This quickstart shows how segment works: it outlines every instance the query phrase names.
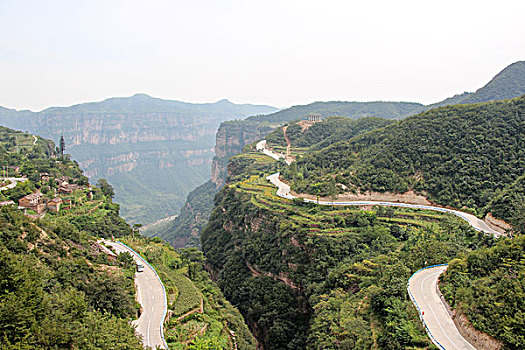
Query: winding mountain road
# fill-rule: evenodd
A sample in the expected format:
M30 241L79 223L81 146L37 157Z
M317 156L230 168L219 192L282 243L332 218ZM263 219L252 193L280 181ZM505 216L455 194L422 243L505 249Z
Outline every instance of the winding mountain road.
M290 192L290 186L282 182L279 178L280 173L276 173L267 177L268 180L277 187L277 195L283 198L290 199L301 198L306 202L316 203L320 205L358 206L369 206L373 205L388 206L393 206L436 211L453 214L463 219L468 222L470 226L479 231L498 237L502 235L502 234L492 229L482 220L471 214L451 209L440 207L397 202L377 201L327 201L318 201L293 195Z
M270 157L278 161L278 160L283 159L289 165L291 164L291 160L287 159L285 154L280 153L276 153L272 151L267 148L267 141L265 140L260 140L256 145L256 150L261 152Z
M407 288L411 299L418 309L422 321L425 326L430 337L434 344L443 350L455 349L462 350L477 349L461 336L439 294L438 283L439 276L446 271L447 266L437 266L418 271L410 278ZM463 219L476 230L499 238L502 234L492 229L482 220L473 215L456 210L440 207L396 202L374 201L318 201L293 195L292 196L290 186L282 182L279 177L279 172L266 177L270 182L277 187L277 196L288 199L302 198L306 202L316 203L320 205L363 206L375 205L404 207L408 208L430 210L453 214ZM266 139L257 143L256 149L277 160L281 159L285 155L277 154L268 149Z
M0 191L2 191L14 188L17 184L19 182L24 182L28 180L27 178L20 178L10 177L5 179L10 181L10 184L0 188Z
M111 247L119 254L125 252L130 253L135 261L144 266L144 272L135 272L135 280L137 288L137 300L141 305L143 310L138 320L132 321L136 327L136 331L142 338L144 346L154 348L158 347L164 350L168 348L163 337L163 323L167 310L167 304L165 291L161 281L153 268L139 255L130 248L119 242L103 240L106 245Z
M437 266L417 271L410 279L408 283L408 290L411 299L418 309L422 321L425 325L432 340L437 347L443 350L455 349L462 350L475 350L476 348L463 338L456 327L444 303L441 299L438 293L438 280L440 275L445 272L448 266Z

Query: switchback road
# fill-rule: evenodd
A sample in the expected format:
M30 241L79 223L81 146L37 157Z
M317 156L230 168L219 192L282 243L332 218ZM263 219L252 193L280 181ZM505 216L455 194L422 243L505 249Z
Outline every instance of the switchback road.
M151 266L141 257L132 250L119 242L115 242L104 240L105 245L113 247L117 254L125 252L130 253L136 262L144 266L144 272L135 272L135 278L137 289L137 300L141 305L143 310L138 320L133 322L137 327L135 332L142 336L143 342L146 347L167 349L162 334L162 327L167 308L166 295L161 281Z
M453 214L468 222L471 227L478 231L481 231L493 235L498 238L502 234L492 229L482 220L471 214L451 209L439 207L396 202L376 201L357 201L343 202L335 200L336 201L318 201L311 199L295 196L290 193L290 186L282 182L279 178L280 173L276 173L267 177L268 180L277 187L277 195L283 198L291 199L300 198L307 202L316 203L320 205L360 206L371 206L375 205L386 206L393 206L436 211Z

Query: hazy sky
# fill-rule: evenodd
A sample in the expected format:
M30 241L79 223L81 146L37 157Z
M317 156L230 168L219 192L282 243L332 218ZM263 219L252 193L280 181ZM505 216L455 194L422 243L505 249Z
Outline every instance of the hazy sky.
M46 1L0 0L0 106L21 109L39 110L51 106L62 106L143 92L157 97L194 102L210 102L225 98L237 103L260 103L282 107L322 100L398 100L431 103L461 92L477 90L508 64L525 59L525 0L469 1L456 0L378 1L242 0L192 1L109 1Z

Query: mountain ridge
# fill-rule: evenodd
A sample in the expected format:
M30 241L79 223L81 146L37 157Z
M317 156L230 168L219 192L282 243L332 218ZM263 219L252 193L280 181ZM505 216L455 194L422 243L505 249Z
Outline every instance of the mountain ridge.
M264 112L274 112L276 108L267 106L246 104L238 105L226 100L221 100L211 103L197 104L161 99L142 94L136 94L130 97L120 97L66 107L53 107L37 113L0 109L0 124L15 129L32 132L57 141L63 136L68 151L79 163L91 179L106 178L113 184L117 193L115 200L122 205L122 214L129 222L146 224L176 213L191 189L209 178L212 158L213 139L216 131L221 122Z
M215 151L221 153L215 155L212 167L212 180L217 186L214 192L218 191L226 179L228 158L241 151L244 146L255 141L256 135L268 134L272 128L268 124L274 128L280 125L291 122L296 119L303 119L310 112L320 113L324 118L333 115L341 115L343 111L353 112L355 117L361 113L360 117L369 116L366 112L370 112L375 103L376 107L380 102L351 102L334 101L330 102L315 102L311 104L295 106L267 115L252 116L243 121L222 123L217 133ZM213 206L211 201L203 206L204 193L199 196L193 196L186 201L185 208L194 207L191 202L192 199L202 211L190 214L187 210L182 211L180 216L175 220L166 224L161 230L148 232L148 235L158 235L175 245L179 242L191 242L195 244L197 232L195 228L203 227L203 220L207 220ZM485 86L494 85L493 80L499 81L497 87L504 89L505 80L522 82L522 87L513 93L504 96L518 97L521 90L525 90L525 61L519 61L508 66L483 87L474 92L465 92L457 94L442 101L427 105L408 102L385 102L390 109L397 109L398 113L406 110L419 113L436 108L454 104L460 104L466 99L479 93ZM492 95L484 94L484 98L502 96L493 91ZM253 132L262 125L266 126L263 132ZM194 230L188 230L181 225L192 226ZM189 231L191 231L191 239L188 241ZM519 75L514 79L511 74ZM200 186L199 192L205 187ZM252 137L245 138L246 134Z

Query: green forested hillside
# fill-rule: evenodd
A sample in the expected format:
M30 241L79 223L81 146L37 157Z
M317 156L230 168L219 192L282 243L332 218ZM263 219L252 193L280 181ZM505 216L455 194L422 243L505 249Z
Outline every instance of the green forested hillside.
M521 235L513 239L502 239L495 247L477 250L463 257L452 260L446 273L442 278L441 289L451 305L467 315L474 327L493 336L505 344L505 349L525 349L525 329L523 324L525 315L525 254L525 236ZM525 224L525 214L522 218Z
M93 241L71 224L59 227L45 220L31 221L16 209L4 207L0 211L0 278L0 335L4 349L127 349L142 349L142 345L129 324L130 319L136 317L138 309L134 299L133 277L135 266L127 260L109 262L104 254L96 253L89 248Z
M135 266L130 257L122 257L114 261L93 247L95 234L108 237L111 233L117 237L131 232L130 228L118 215L118 206L112 203L110 196L105 196L102 190L93 188L94 197L90 199L85 190L77 190L68 197L71 202L68 208L64 205L59 213L48 212L39 216L26 211L31 219L14 205L4 205L0 209L0 337L3 349L142 349L141 343L128 321L137 316L138 307L134 299L133 277ZM39 174L46 171L52 179L67 176L70 182L80 185L88 183L76 163L67 158L53 158L54 146L51 141L35 138L31 135L0 128L0 165L21 168L16 176L27 175L28 181L18 183L16 187L0 192L0 202L15 201L39 188L51 197L54 183L44 183Z
M216 157L212 165L217 172L213 175L212 181L217 181L218 187L221 187L226 176L226 169L228 158L240 152L243 146L255 141L244 136L256 133L260 135L259 139L266 137L271 147L283 147L275 150L285 152L286 142L280 126L291 121L305 119L309 113L320 113L323 117L336 116L346 116L348 119L337 119L314 126L309 132L302 133L300 139L293 146L297 148L311 147L316 142L316 150L325 147L335 142L350 138L356 135L351 129L344 126L352 123L349 119L373 116L391 119L399 119L438 107L462 103L471 96L486 101L520 96L525 89L525 83L522 78L521 67L524 62L518 62L506 68L494 80L498 84L491 83L474 93L465 92L436 103L424 106L419 104L392 102L372 102L368 103L352 102L318 102L301 106L295 106L272 114L255 116L239 121L221 123L217 137L219 148L215 149L220 153L220 157ZM187 210L182 210L179 219L167 225L162 230L162 234L168 241L173 242L179 241L178 235L185 230L180 224L184 222L190 222L193 228L198 221L202 222L201 217L208 217L213 203L207 202L208 210L201 216L191 216ZM336 192L335 184L321 181L320 188L323 194L330 194ZM300 129L296 123L292 123L287 131L288 136L292 138ZM273 127L276 131L270 135L265 136ZM185 208L189 205L193 206L190 201L186 201ZM342 126L339 130L337 126L340 121ZM195 196L191 199L200 202ZM305 149L295 154L304 153ZM331 127L325 127L332 122ZM484 91L491 91L490 95ZM319 142L322 137L326 138Z
M284 123L303 118L310 113L317 113L324 117L338 115L354 119L373 116L388 119L400 119L419 112L423 110L424 106L422 104L409 102L385 102L381 101L371 102L353 102L332 101L328 102L316 102L306 105L294 106L287 109L266 115L253 116L246 120L251 121L278 123Z
M218 194L215 208L202 235L202 248L225 296L238 307L264 349L410 349L433 348L407 295L406 284L411 274L423 266L445 262L463 252L493 244L492 238L474 231L458 218L430 212L379 208L364 210L356 208L336 208L286 200L275 196L275 188L265 180L266 175L276 171L278 166L273 159L247 149L230 161L230 181Z
M167 291L169 319L165 322L164 329L165 339L170 350L207 350L224 349L255 350L255 340L245 323L239 311L230 304L204 269L205 260L201 251L192 248L177 251L159 238L149 238L138 236L128 236L121 240L147 259L157 271Z
M286 129L286 135L294 148L306 148L311 147L315 149L320 149L337 142L350 139L355 136L371 130L389 125L393 121L379 118L371 117L356 119L352 119L342 116L333 116L326 118L322 123L315 123L310 125L304 124L300 121L289 123ZM287 146L282 127L268 135L266 138L270 145Z
M195 189L189 194L185 206L181 208L180 214L172 221L160 228L153 227L144 234L161 238L170 244L176 247L196 247L200 246L200 234L202 230L207 223L208 218L213 208L213 199L218 190L215 184L209 181Z
M9 175L27 179L11 189L3 189L0 194L0 349L23 349L136 350L143 349L143 344L136 335L130 320L137 318L140 306L135 300L134 275L137 266L129 254L122 254L115 258L105 253L97 238L119 238L131 244L156 266L167 288L170 307L174 317L165 327L167 339L172 349L186 350L201 349L255 349L255 342L238 311L230 305L203 269L204 260L201 253L193 250L179 253L161 242L138 237L119 215L119 206L112 201L113 191L107 181L101 180L97 187L91 186L76 163L70 160L69 155L55 156L54 142L5 128L0 128L0 170L9 169ZM47 206L53 199L62 200L58 213L48 208L39 213L30 208L18 208L18 200L30 193L36 196L42 193L41 202ZM199 307L202 299L203 311L178 319L185 313ZM1 176L1 187L11 184ZM65 187L74 188L72 192L64 193Z
M292 183L292 188L299 192L314 193L314 184L320 183L321 195L342 190L336 187L336 182L358 190L387 191L404 192L411 189L428 195L430 199L440 204L451 205L460 208L464 206L482 211L492 198L524 173L525 165L525 96L514 100L471 105L461 105L438 108L398 122L385 128L376 130L330 146L306 156L286 169L283 173Z
M521 212L525 211L525 174L519 177L490 201L489 208L490 212L495 216L504 220L510 223L515 227L520 227L520 221L522 220L520 231L525 233L525 216L522 216Z
M284 123L299 119L310 113L317 113L324 117L335 115L347 116L351 119L371 116L388 119L401 119L430 109L448 105L476 103L507 99L514 98L525 94L525 61L518 61L508 66L494 77L489 83L472 93L465 92L436 103L427 105L408 102L386 102L382 101L372 102L345 102L341 101L315 102L307 105L295 106L270 114L250 117L248 120Z
M525 61L519 61L510 65L498 74L488 83L484 86L468 96L467 96L459 103L476 103L513 98L525 94Z
M67 107L53 107L39 112L21 111L0 108L0 125L28 131L57 141L63 135L67 150L79 163L89 178L94 182L100 178L106 178L115 188L116 194L115 198L122 206L122 216L130 223L147 224L177 213L184 203L185 196L194 188L209 179L215 134L220 122L259 114L276 112L276 108L261 105L237 104L224 100L213 103L196 104L156 98L143 94L127 97L111 98L98 102L84 103Z

